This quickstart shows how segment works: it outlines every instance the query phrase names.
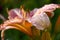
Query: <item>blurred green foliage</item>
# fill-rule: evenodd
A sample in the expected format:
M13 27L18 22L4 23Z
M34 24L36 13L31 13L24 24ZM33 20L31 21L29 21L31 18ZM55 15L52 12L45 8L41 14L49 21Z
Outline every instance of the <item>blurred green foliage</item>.
M2 6L2 11L1 9L0 13L4 15L5 19L6 17L7 19L8 15L6 11L6 8L10 9L9 10L13 8L20 8L21 4L22 5L25 7L26 11L27 9L32 10L35 8L39 8L45 5L46 4L54 3L59 4L60 4L60 0L0 0L0 6ZM12 29L10 30L6 30L5 33L5 40L29 40L30 38L30 37L23 33L17 30ZM55 16L51 19L52 27L51 33L53 40L60 40L60 33L59 32L55 33L54 30L55 24L57 19L60 14L60 9L58 9L53 12L55 12ZM0 18L0 23L2 23L3 22Z

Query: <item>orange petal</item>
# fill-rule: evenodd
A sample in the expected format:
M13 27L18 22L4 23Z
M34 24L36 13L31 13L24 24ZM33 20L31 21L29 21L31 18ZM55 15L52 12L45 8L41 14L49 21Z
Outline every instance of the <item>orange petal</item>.
M19 24L10 24L10 26L14 26L15 27L19 30L25 33L30 36L32 36L31 28L29 27L23 26Z

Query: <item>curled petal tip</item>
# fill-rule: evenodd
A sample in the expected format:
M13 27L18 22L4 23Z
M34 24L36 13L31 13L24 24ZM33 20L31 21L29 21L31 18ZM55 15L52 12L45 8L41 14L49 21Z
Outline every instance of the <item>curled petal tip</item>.
M54 4L58 7L56 8L60 8L60 4Z
M0 13L0 18L4 21L7 19L2 15Z

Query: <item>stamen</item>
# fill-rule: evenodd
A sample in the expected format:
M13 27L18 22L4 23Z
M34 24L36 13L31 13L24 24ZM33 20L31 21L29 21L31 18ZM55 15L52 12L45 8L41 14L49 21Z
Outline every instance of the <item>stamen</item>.
M23 21L24 19L23 24L24 26L25 23L26 13L23 8L23 6L21 6L22 16L23 14Z

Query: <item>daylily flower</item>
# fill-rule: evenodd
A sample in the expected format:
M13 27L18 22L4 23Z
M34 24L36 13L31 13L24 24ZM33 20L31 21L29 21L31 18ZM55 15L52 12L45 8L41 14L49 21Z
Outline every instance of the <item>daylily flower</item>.
M38 29L41 30L47 29L51 23L50 22L48 15L51 16L53 15L53 11L57 8L60 8L60 5L56 4L48 4L50 5L46 5L41 8L32 10L33 11L28 12L24 11L23 7L22 9L19 9L15 8L17 9L13 9L9 11L8 12L8 19L10 20L5 21L4 24L0 25L0 29L2 30L1 34L2 40L5 39L3 37L5 36L3 35L5 30L7 29L11 29L11 28L19 30L29 35L29 36L33 36L32 35L31 27L34 26ZM49 13L51 14L48 14Z

